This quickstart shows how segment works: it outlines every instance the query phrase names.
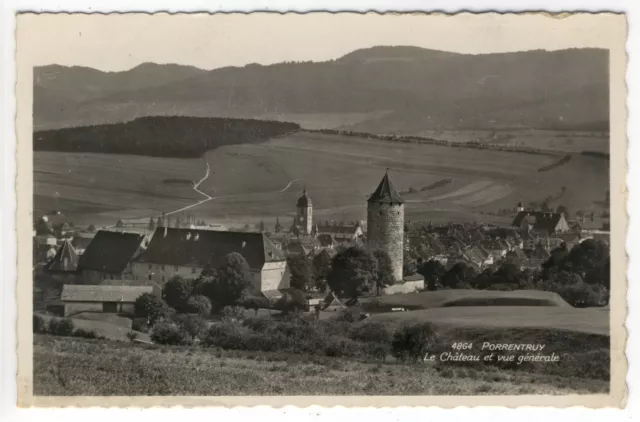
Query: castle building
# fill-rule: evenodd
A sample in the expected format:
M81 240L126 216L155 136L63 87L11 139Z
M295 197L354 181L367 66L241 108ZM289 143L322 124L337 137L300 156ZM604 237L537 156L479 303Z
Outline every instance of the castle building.
M312 232L312 201L307 195L306 188L302 195L297 202L297 211L296 218L294 221L294 226L296 226L302 235L310 235Z
M371 251L380 250L388 253L392 263L393 276L396 282L403 282L403 256L404 234L404 202L393 186L387 172L375 191L368 199L367 214L367 246Z

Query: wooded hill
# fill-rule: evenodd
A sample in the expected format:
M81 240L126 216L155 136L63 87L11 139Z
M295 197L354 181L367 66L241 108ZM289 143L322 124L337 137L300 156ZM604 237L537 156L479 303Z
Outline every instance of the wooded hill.
M34 128L43 129L121 122L145 115L186 115L190 116L277 119L299 122L308 129L338 128L375 133L418 133L425 130L453 129L510 128L607 131L609 118L609 53L603 49L578 49L481 54L461 54L404 46L380 46L355 51L335 60L320 62L289 62L270 65L250 64L243 67L227 67L207 71L186 66L145 64L124 72L105 72L83 67L46 66L34 69ZM349 116L357 114L357 119L334 119L335 115ZM314 127L304 125L309 119L314 121Z
M158 116L141 118L125 123L88 126L34 132L33 145L34 150L128 154L164 157L194 158L199 157L208 150L226 145L264 142L268 139L299 130L299 125L292 123L244 119L177 117Z

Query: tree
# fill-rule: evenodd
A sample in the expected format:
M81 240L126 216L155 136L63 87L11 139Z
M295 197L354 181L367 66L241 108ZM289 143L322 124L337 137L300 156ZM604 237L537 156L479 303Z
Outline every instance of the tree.
M203 280L201 280L203 294L208 297L215 308L220 309L225 306L232 306L237 304L248 292L252 284L249 275L250 269L248 264L244 257L238 253L233 252L226 255L216 268L205 268L202 274Z
M417 270L416 264L414 260L410 259L405 256L405 258L403 261L403 276L410 276L416 274L416 270Z
M419 323L411 325L407 325L397 330L394 334L392 342L392 350L394 356L402 360L416 360L424 357L426 353L436 345L437 341L437 334L435 326L431 323Z
M211 302L206 296L202 295L194 295L189 298L187 304L188 312L197 314L202 316L206 316L210 314L212 307Z
M458 262L442 276L441 280L441 284L445 287L452 288L463 288L467 287L468 283L476 277L476 271L470 266L462 262Z
M435 291L440 283L441 279L446 273L446 269L443 264L439 261L435 260L430 260L425 262L418 268L417 272L422 275L427 283L427 290L431 291Z
M158 216L156 220L156 225L155 223L156 228L162 227L163 225L163 221L162 223L161 217Z
M375 284L377 269L377 263L374 255L359 246L351 246L337 253L333 259L331 269L328 274L327 279L327 283L330 288L337 293L343 295L356 299L361 294L370 291Z
M96 228L95 225L91 224L90 224L87 229L88 232L92 233L96 232Z
M279 221L279 218L276 218L276 224L275 222L274 232L276 233L280 233L282 231L282 227Z
M330 271L332 259L331 254L327 249L323 249L322 251L313 257L312 262L313 271L314 279L314 284L316 288L320 291L326 290L327 282L326 282L329 271Z
M287 264L290 270L290 283L291 287L298 289L302 291L307 291L312 284L313 278L312 269L308 259L304 256L290 256L287 260Z
M154 295L149 293L145 293L138 297L134 303L134 313L136 317L143 318L147 318L148 325L153 325L159 320L168 316L169 312L169 306L161 299Z
M264 221L260 221L259 226L259 231L261 232L265 232L265 226Z
M116 228L117 227L119 228L124 227L124 222L122 220L118 220L116 224Z
M393 284L395 280L394 279L391 259L386 251L376 250L373 253L375 260L376 267L375 278L376 295L380 295L380 289Z
M189 312L188 302L193 292L193 285L191 281L186 280L179 276L175 276L168 281L164 286L162 290L162 299L171 307L179 313L184 313Z

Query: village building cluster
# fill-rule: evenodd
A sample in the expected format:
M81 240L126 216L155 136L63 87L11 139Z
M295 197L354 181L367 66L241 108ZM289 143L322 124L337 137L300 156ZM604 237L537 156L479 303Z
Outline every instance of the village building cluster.
M480 270L505 260L515 263L520 269L540 267L549 257L552 250L563 244L570 248L588 238L608 239L608 222L594 216L567 221L564 214L526 210L519 203L511 227L473 223L438 225L405 222L404 203L386 172L377 188L367 201L367 221L345 222L314 221L313 202L305 189L296 204L296 213L289 230L284 230L278 218L273 231L268 231L262 223L256 231L234 231L190 218L172 228L163 215L143 227L129 227L120 221L114 228L96 230L93 226L79 231L69 222L52 223L47 216L35 222L33 242L34 277L47 276L64 285L61 298L65 305L65 315L82 310L117 312L130 308L136 297L144 292L159 293L163 285L174 276L196 279L207 266L213 266L227 254L235 252L243 256L249 265L253 293L273 299L290 287L290 272L286 258L293 256L312 256L323 250L332 251L345 245L361 245L372 251L383 251L390 257L394 283L383 290L383 294L407 293L424 289L424 278L414 270L423 262L435 259L448 268L461 261Z

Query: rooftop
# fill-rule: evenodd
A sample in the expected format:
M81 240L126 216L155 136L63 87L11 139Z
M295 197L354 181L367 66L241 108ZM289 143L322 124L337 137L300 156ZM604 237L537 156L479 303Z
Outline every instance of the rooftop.
M136 299L143 294L153 292L153 286L123 286L101 285L64 285L62 291L61 300L68 302L74 301L87 302L125 302L130 303L135 302Z
M400 204L404 203L404 201L397 192L394 187L387 173L385 173L382 180L373 194L369 197L368 202L370 203L375 202L379 203L396 204Z

